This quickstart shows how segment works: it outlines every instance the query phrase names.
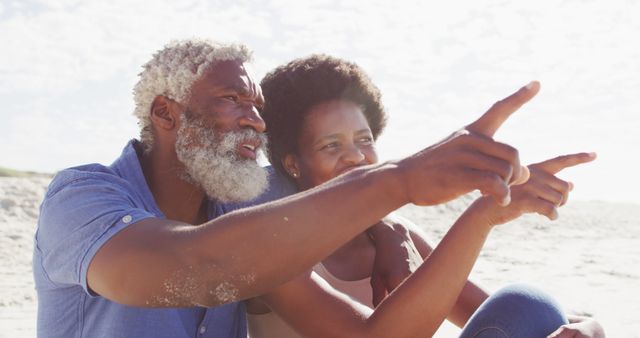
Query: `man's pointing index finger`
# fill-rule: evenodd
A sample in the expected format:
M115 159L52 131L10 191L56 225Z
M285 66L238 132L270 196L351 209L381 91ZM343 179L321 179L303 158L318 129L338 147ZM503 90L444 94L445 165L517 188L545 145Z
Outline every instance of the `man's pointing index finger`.
M492 138L501 125L508 119L508 117L536 95L540 88L540 83L536 81L532 81L527 85L519 89L518 91L504 99L497 102L486 112L478 119L469 125L465 128L471 132Z

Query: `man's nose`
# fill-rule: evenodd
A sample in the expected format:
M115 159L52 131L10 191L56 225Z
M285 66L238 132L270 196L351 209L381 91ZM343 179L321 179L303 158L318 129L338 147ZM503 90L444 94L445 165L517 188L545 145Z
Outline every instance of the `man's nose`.
M266 129L266 125L264 121L261 117L257 108L253 105L250 105L245 108L239 122L241 127L248 127L252 128L258 132L263 133Z

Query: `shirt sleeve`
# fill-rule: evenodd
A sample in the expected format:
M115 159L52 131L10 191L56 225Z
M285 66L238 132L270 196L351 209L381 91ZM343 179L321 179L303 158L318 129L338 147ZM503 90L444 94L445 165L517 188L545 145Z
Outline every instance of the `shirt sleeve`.
M42 254L42 266L46 278L56 286L80 285L88 293L92 295L88 287L86 277L89 264L98 250L111 238L121 230L141 220L156 216L138 206L143 205L131 188L120 178L101 177L88 174L82 174L53 180L41 206L35 246Z

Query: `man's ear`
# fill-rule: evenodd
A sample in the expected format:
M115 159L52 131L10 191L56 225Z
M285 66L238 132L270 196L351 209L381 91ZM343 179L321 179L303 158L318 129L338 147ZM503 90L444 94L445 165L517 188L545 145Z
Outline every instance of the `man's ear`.
M174 129L177 125L178 121L178 117L180 113L179 105L174 101L162 95L157 95L153 101L151 106L150 117L152 121L154 126L161 129L169 131Z
M301 174L300 173L298 162L296 155L292 154L287 154L282 158L281 162L284 168L287 172L289 176L291 176L294 180L298 180L299 179Z

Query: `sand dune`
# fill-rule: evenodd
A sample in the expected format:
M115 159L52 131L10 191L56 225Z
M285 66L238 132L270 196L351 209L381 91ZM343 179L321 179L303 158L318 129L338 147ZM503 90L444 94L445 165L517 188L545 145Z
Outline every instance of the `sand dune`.
M596 316L605 327L609 337L640 337L640 321L635 318L640 311L640 297L636 291L640 284L640 205L571 201L561 212L560 220L554 222L532 215L495 229L482 252L472 274L472 279L489 290L494 290L509 283L524 282L537 286L553 294L567 309ZM0 177L0 337L35 337L35 316L37 303L31 272L31 261L33 238L39 205L49 180L45 177ZM451 203L431 208L405 207L399 212L424 228L434 243L441 238L449 226L471 200L468 196ZM439 333L440 338L450 336L457 330L447 327Z

